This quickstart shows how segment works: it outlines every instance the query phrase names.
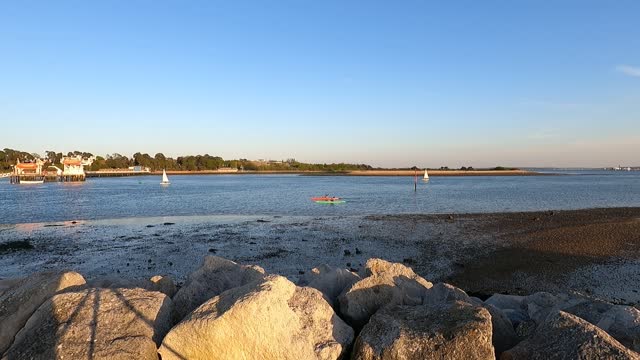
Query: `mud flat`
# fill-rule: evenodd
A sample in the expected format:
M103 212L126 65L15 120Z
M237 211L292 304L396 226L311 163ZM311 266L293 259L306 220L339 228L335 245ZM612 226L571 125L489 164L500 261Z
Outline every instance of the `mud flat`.
M347 217L231 216L143 218L34 224L0 225L0 244L21 241L24 247L6 247L0 255L0 279L27 275L38 271L68 269L80 272L88 279L116 274L121 278L144 279L158 274L171 275L180 284L198 267L204 255L217 255L240 263L260 265L268 272L280 274L296 281L313 267L325 263L334 267L360 270L368 258L381 258L410 266L420 275L432 281L446 281L482 298L495 293L525 295L541 291L558 292L578 292L619 304L639 305L640 298L640 208L610 208L585 210L482 214L354 216Z

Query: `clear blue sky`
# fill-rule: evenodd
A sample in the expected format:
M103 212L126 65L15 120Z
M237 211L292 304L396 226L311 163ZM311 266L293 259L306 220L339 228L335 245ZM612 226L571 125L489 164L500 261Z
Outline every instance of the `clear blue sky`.
M170 156L203 153L230 158L291 158L312 162L355 162L383 166L497 166L579 166L640 165L640 1L634 1L261 1L4 1L0 4L0 146L36 152L82 150L99 154L161 151Z

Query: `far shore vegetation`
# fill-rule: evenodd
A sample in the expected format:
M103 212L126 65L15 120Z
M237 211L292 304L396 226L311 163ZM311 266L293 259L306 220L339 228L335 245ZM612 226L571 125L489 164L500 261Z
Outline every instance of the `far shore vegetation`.
M79 156L86 159L94 157L92 164L85 169L89 171L97 171L105 169L124 169L137 166L148 168L152 171L159 171L163 169L170 171L209 171L227 168L249 171L283 171L302 172L307 171L330 172L344 172L360 170L410 170L418 168L375 168L366 164L335 163L327 164L315 164L299 162L294 159L278 160L250 160L246 159L226 160L219 156L212 156L208 154L198 155L181 156L174 158L158 153L153 156L146 153L137 152L130 157L116 153L99 156L87 152L77 151L65 153L47 150L44 155L6 148L0 151L0 172L6 172L11 170L11 166L16 164L16 161L29 162L39 159L45 160L45 166L59 166L63 156ZM447 165L433 170L457 170L469 171L478 170L470 166L464 166L458 169L450 169ZM500 166L483 170L518 170L515 168Z

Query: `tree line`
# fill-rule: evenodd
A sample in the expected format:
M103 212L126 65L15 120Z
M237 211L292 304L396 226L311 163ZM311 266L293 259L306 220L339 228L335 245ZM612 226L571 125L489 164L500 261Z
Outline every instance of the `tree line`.
M215 170L222 168L232 168L241 170L260 171L314 171L337 172L353 170L364 170L373 169L370 165L362 164L335 163L329 164L314 164L298 162L294 159L288 159L284 161L254 161L246 159L226 160L219 156L212 156L208 154L183 156L174 158L158 153L153 156L146 153L137 152L130 157L116 153L96 157L91 166L87 170L95 171L103 169L123 169L136 166L146 167L154 171L165 169L171 171L192 171ZM27 162L41 159L45 162L45 166L53 165L58 166L64 156L80 156L88 159L94 155L88 152L76 151L65 153L51 151L46 151L44 156L34 153L5 148L4 150L0 150L0 170L8 172L18 159L22 162Z

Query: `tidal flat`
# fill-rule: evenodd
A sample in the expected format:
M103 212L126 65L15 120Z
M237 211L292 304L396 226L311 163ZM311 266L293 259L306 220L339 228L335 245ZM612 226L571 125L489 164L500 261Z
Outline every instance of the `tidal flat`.
M524 295L539 291L580 293L615 303L640 306L640 208L607 208L582 210L473 214L335 216L212 216L160 217L6 225L0 226L0 244L19 241L27 246L8 248L0 254L0 279L23 276L43 270L68 269L80 272L89 280L115 276L127 279L147 279L155 275L172 275L179 285L200 265L205 255L217 255L240 263L261 265L266 271L283 275L294 281L312 268L324 264L356 271L370 258L380 258L410 266L420 275L433 282L446 281L480 297L501 293Z

